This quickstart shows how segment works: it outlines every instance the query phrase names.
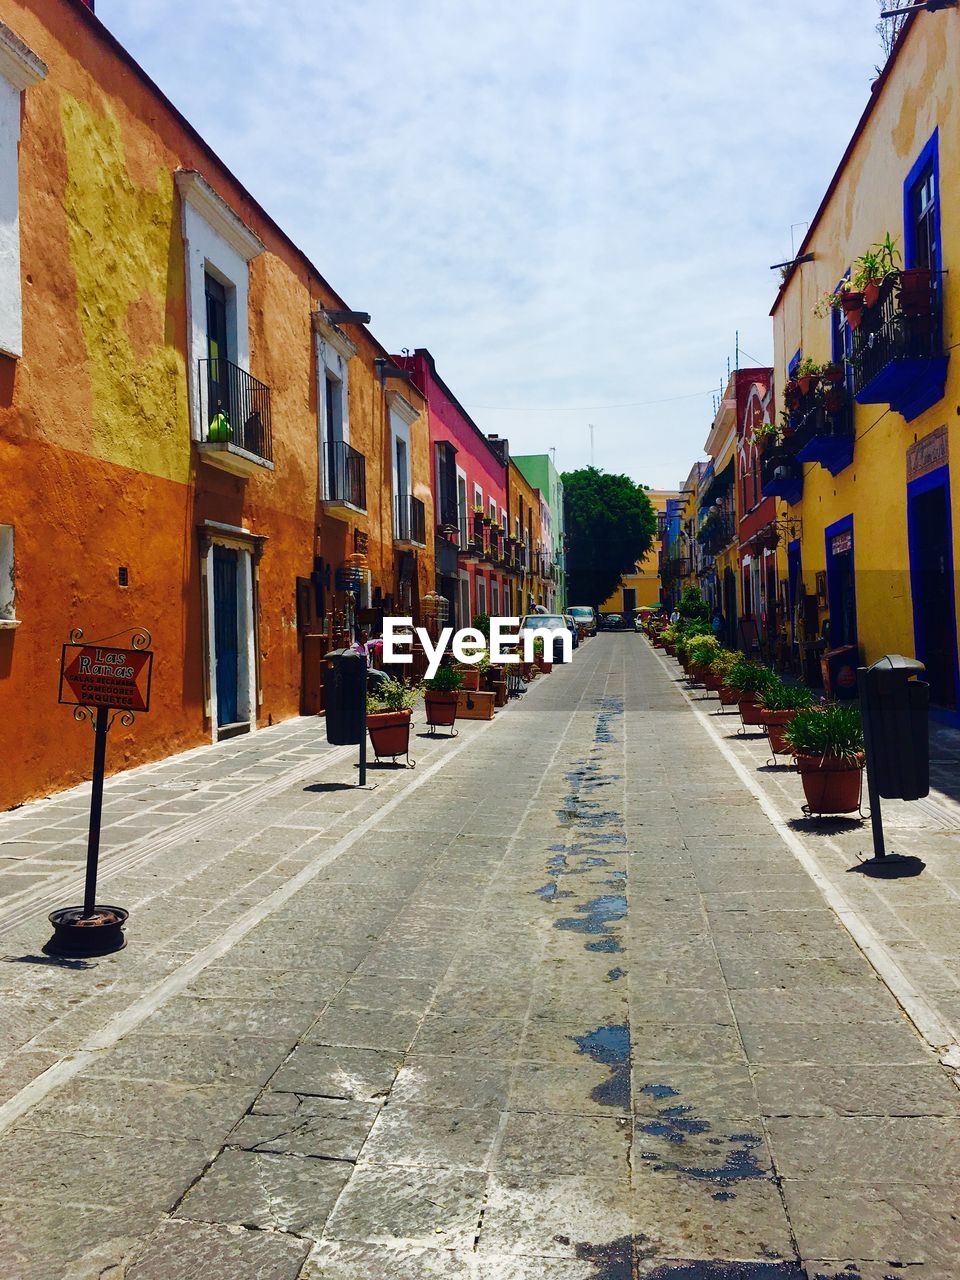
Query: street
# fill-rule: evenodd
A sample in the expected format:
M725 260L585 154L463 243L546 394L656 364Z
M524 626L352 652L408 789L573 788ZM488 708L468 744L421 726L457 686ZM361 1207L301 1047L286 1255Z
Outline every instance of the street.
M1 815L0 1268L1 1280L416 1280L764 1280L960 1278L960 1098L952 1055L960 1012L960 810L948 796L913 820L891 807L890 830L929 863L918 880L875 884L846 870L869 845L869 827L842 825L823 840L799 814L796 779L762 768L767 752L685 687L676 668L635 634L600 634L488 723L460 721L458 738L429 737L415 711L414 770L371 767L372 789L356 788L355 750L326 746L322 719L300 719L108 779L100 899L130 909L127 949L97 961L58 961L43 954L49 909L75 900L82 882L87 786Z

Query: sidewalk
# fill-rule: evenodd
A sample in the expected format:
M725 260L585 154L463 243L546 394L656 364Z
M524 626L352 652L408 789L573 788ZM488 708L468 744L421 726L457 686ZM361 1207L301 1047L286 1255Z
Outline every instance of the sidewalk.
M465 723L456 741L419 739L416 771L378 771L376 791L353 789L354 766L299 738L293 778L271 775L276 791L233 817L228 803L200 838L181 829L138 866L107 868L109 895L134 908L128 949L84 969L42 959L43 909L7 927L3 960L6 1103L0 1107L0 1280L421 1280L813 1280L960 1277L956 1184L960 1168L960 1092L649 647L638 636L600 635L490 724ZM312 730L301 723L249 741L260 752Z

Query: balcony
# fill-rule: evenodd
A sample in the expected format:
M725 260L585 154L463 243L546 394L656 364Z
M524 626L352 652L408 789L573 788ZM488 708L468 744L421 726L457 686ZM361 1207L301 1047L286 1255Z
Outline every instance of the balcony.
M931 273L923 270L902 272L898 290L889 287L876 306L865 311L860 326L853 335L853 395L859 404L887 404L910 422L944 397L948 357L943 351L942 322L939 284Z
M419 547L426 547L425 507L423 502L412 495L401 495L396 498L396 518L394 539L396 543Z
M778 445L770 443L764 448L761 459L761 489L764 497L780 497L791 505L801 500L803 489L803 467L797 456L793 436L787 441Z
M199 397L202 433L198 449L203 460L233 475L246 478L259 468L272 469L271 389L239 367L224 359L198 360Z
M835 476L853 462L854 444L854 423L851 400L843 386L820 389L810 396L802 411L791 416L796 428L790 442L798 463L818 463Z
M365 456L344 441L328 441L326 447L327 472L326 477L326 494L323 504L325 511L336 518L349 520L354 514L366 514L365 465Z
M733 517L725 513L710 516L703 524L698 534L698 541L706 558L714 558L728 548L736 540L736 532Z
M691 560L687 557L673 556L661 561L660 574L663 583L680 580L689 576L691 572Z

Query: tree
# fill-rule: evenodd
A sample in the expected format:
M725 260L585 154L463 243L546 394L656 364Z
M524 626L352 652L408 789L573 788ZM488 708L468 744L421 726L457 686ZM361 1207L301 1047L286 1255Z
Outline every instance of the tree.
M883 46L885 57L889 58L893 48L907 20L908 14L903 13L896 16L885 19L881 17L877 25L877 30ZM891 8L905 8L906 4L892 6L889 0L878 0L878 4L881 11Z
M614 590L623 574L633 572L635 565L651 549L657 526L657 515L644 488L625 475L607 474L593 466L562 474L567 541L567 593L569 602L590 604L598 609Z

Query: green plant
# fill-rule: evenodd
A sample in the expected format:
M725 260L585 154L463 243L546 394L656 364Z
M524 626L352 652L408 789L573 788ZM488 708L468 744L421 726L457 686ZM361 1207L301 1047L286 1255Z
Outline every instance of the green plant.
M490 633L490 616L486 613L482 613L477 615L473 618L472 627L477 630L482 634L489 645Z
M784 712L801 711L811 707L813 699L812 692L804 686L798 685L788 685L780 680L776 680L763 690L762 699L762 706L769 711Z
M753 438L758 444L772 438L774 442L778 442L779 430L777 424L770 422L765 422L753 428Z
M808 377L812 378L820 375L822 371L822 366L817 363L812 357L806 356L801 361L796 371L795 377L798 379Z
M711 612L709 604L705 601L699 588L690 586L684 589L678 608L682 620L693 621L709 621Z
M719 651L720 645L716 637L712 635L699 635L688 642L687 652L691 661L704 666L710 662L715 653Z
M415 704L419 693L419 686L406 686L400 680L388 679L379 683L376 689L367 693L367 714L373 714L411 710Z
M729 650L721 648L712 655L707 664L712 673L721 677L726 681L729 672L739 660L739 655Z
M760 693L770 686L777 678L772 671L760 664L749 661L741 655L727 673L726 682L728 686L742 693Z
M863 752L864 740L859 708L853 705L834 704L820 708L813 707L801 711L787 724L785 738L796 755L856 761Z
M424 682L425 688L431 691L440 692L458 692L462 686L463 678L461 671L457 667L450 665L444 665L439 668L434 677Z

